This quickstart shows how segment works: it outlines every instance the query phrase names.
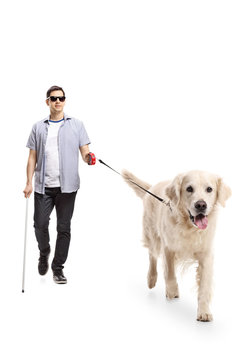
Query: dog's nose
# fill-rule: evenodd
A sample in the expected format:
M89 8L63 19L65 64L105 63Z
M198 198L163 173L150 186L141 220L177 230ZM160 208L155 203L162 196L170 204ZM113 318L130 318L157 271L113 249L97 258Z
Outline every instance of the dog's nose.
M197 201L195 204L195 209L200 212L202 211L202 212L206 211L207 207L207 205L205 201L199 200L201 201Z

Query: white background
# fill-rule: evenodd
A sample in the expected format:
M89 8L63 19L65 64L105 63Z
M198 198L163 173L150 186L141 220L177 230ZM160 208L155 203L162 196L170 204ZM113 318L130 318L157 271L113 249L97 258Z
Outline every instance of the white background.
M1 55L0 79L1 117L0 149L1 163L1 327L2 331L0 352L3 359L138 359L211 359L220 356L239 360L239 235L238 231L239 217L239 114L240 52L239 47L240 15L239 1L145 1L137 0L105 1L44 0L37 2L24 0L5 2L0 11ZM234 192L225 209L221 209L215 241L215 293L212 305L214 322L207 324L196 322L196 301L194 268L179 279L180 299L172 302L165 300L164 284L160 265L158 286L150 291L147 287L148 253L141 245L141 202L119 176L99 164L91 168L80 162L81 189L78 194L72 225L72 241L65 269L69 284L62 286L54 285L50 271L43 279L37 273L38 252L32 226L33 198L30 199L25 294L21 293L25 206L23 195L28 150L25 146L33 124L48 115L48 109L44 101L46 90L54 84L62 86L67 95L66 113L83 120L92 142L91 151L117 169L127 168L141 178L153 184L187 170L202 169L221 175ZM51 244L54 249L55 233L55 213L51 218Z

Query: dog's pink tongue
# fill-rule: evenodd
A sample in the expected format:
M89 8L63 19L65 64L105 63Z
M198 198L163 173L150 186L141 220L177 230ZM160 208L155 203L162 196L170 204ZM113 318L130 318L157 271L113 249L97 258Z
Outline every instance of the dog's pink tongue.
M198 215L200 216L196 216L195 219L195 224L196 224L198 228L203 230L207 228L208 224L208 218L206 216Z

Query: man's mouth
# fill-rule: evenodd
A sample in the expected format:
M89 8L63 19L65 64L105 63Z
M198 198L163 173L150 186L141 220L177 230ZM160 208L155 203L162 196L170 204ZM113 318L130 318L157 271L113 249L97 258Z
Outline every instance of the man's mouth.
M205 230L207 228L208 224L208 219L206 215L202 214L198 214L197 216L193 216L190 212L191 211L187 211L189 212L190 221L191 220L194 226L202 230Z

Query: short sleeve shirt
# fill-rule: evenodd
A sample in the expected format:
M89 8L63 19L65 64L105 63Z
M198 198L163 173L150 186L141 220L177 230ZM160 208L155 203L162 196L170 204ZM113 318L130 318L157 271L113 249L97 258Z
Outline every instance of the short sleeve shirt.
M79 147L90 144L89 138L83 123L79 120L64 114L64 119L63 123L59 129L58 135L59 157L60 183L61 191L65 193L69 193L77 191L80 187L79 166ZM37 162L35 172L35 186L34 190L39 193L44 194L45 192L45 165L46 157L45 150L49 124L49 117L34 124L27 143L28 148L36 151L37 155Z

